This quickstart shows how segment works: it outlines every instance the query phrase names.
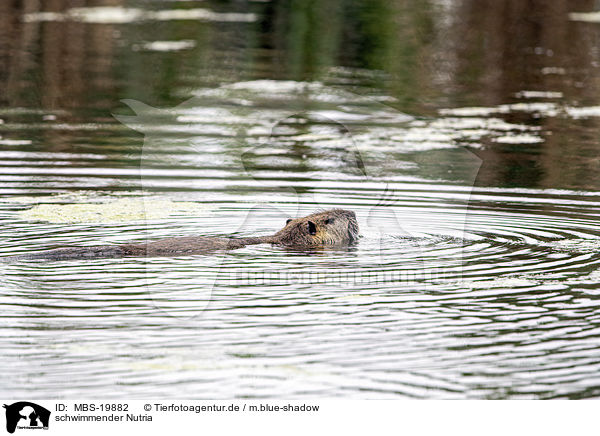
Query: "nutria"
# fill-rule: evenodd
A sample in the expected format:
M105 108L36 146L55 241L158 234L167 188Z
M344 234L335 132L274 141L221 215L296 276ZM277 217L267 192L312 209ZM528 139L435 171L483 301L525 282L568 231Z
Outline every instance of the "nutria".
M26 255L9 257L4 259L8 261L34 259L59 260L93 258L115 258L119 257L164 256L203 254L212 252L237 249L250 245L267 243L298 248L311 248L323 246L346 245L355 242L358 238L358 226L355 213L351 211L340 209L331 209L295 219L288 219L284 227L274 235L268 236L235 238L231 237L205 237L201 236L168 238L145 244L130 244L64 248Z

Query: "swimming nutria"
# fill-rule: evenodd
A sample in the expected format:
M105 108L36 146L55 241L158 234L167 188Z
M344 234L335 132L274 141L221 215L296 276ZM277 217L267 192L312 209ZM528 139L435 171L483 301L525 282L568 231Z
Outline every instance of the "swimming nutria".
M66 260L70 259L127 257L184 255L203 254L216 251L237 249L245 246L266 243L302 248L350 244L358 239L358 226L355 213L351 211L340 209L331 209L295 219L288 219L283 229L270 236L236 238L224 237L205 237L201 236L168 238L145 244L128 244L109 246L72 247L25 255L9 257L2 260L40 259L53 260Z

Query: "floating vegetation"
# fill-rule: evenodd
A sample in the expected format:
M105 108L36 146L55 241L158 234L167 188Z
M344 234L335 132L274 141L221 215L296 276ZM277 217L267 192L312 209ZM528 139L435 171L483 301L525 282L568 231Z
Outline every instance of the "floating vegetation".
M100 223L125 222L160 219L179 214L194 215L206 211L206 206L193 202L180 202L156 199L146 200L138 198L124 198L108 202L96 203L62 204L39 204L30 209L20 212L20 218L27 220L44 221L54 223Z

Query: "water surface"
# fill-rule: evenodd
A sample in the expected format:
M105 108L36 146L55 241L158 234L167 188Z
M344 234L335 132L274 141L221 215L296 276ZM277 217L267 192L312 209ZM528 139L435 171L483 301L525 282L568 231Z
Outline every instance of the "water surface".
M3 5L0 15L0 120L0 255L8 256L68 245L97 245L189 235L256 235L276 232L288 218L338 206L356 211L363 238L350 248L301 252L263 245L247 247L225 255L143 259L107 259L3 264L1 271L0 368L15 375L0 384L0 393L23 398L503 398L591 398L600 392L600 301L598 296L600 185L598 162L598 31L591 1L520 2L462 1L440 2L324 2L307 9L276 2L111 2L110 9L70 9L67 1L49 10Z

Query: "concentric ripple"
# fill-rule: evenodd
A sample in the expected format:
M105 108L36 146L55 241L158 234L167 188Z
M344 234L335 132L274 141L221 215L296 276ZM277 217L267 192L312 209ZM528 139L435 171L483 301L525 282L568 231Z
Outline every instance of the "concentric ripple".
M595 386L600 369L597 277L600 258L595 249L600 238L593 222L599 208L595 197L573 198L573 193L531 192L517 195L509 190L474 190L467 214L464 208L468 190L450 186L391 184L396 202L380 215L377 227L368 224L378 200L376 188L337 187L332 205L356 210L363 236L356 248L302 253L269 246L248 247L226 256L57 262L44 264L27 262L3 267L2 346L5 351L0 364L6 371L19 360L22 370L3 384L2 391L72 395L93 391L101 397L158 395L168 397L228 398L232 396L293 398L315 395L385 398L516 398L585 397L597 395ZM201 233L269 233L296 209L285 203L259 207L227 207L235 198L224 196L223 205L201 216L180 216L139 224L106 223L94 225L26 224L16 216L30 204L5 203L2 207L2 251L38 249L55 245L126 241L129 235L162 236ZM43 370L47 374L42 385L30 386L25 380ZM319 205L301 201L300 211L310 210ZM252 229L239 226L249 216Z
M194 98L174 108L159 110L128 100L135 114L118 118L144 135L134 137L125 125L104 119L83 123L60 121L61 114L3 113L1 163L0 256L7 256L69 245L99 245L189 235L269 235L283 226L287 218L335 206L356 211L362 236L354 247L303 251L260 245L208 256L80 260L53 262L26 261L1 265L0 370L14 375L0 383L0 392L12 397L181 398L298 398L318 396L364 398L589 398L600 394L599 230L600 198L597 192L514 188L472 188L482 160L472 152L489 143L539 143L544 136L539 127L456 110L431 119L415 119L380 103L384 98L362 98L316 82L248 81L193 91ZM48 147L46 138L61 134L60 147Z

